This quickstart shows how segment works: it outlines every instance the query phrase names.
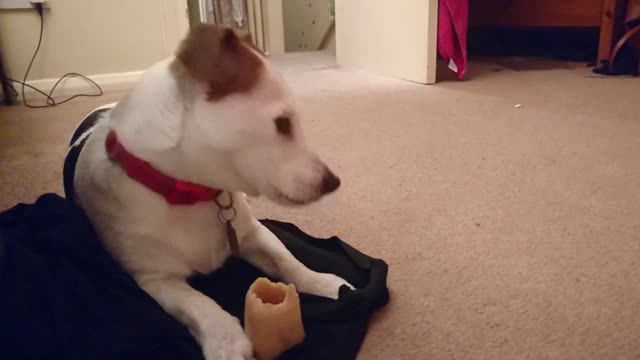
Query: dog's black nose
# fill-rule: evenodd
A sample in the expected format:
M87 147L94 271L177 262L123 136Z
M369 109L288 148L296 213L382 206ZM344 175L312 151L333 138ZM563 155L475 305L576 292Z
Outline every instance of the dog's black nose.
M322 190L324 194L330 193L338 189L341 183L340 179L333 173L329 170L327 169L323 177L322 182Z

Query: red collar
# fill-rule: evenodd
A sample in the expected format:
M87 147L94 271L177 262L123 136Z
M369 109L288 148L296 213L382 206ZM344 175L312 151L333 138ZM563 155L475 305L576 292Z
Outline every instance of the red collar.
M151 190L163 196L168 203L174 205L191 205L199 202L210 201L214 201L216 197L221 191L203 186L175 179L168 176L153 168L150 164L127 151L120 142L115 132L111 131L107 136L105 142L105 147L107 155L111 160L120 164L130 178Z

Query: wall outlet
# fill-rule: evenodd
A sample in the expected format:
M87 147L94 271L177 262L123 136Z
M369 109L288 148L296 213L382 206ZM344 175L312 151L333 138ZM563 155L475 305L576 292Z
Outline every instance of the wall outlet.
M0 0L0 10L7 9L33 9L34 7L33 3L38 2L42 2L45 9L50 7L50 1L44 0L37 0L33 1L29 0Z

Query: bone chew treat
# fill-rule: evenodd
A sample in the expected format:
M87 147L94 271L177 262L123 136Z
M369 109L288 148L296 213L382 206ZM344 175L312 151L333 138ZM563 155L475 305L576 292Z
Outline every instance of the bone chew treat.
M247 293L245 302L244 325L246 334L253 345L255 355L257 360L272 360L290 348L302 342L305 336L301 317L300 300L294 285L286 285L282 283L273 283L265 278L258 278L251 286Z

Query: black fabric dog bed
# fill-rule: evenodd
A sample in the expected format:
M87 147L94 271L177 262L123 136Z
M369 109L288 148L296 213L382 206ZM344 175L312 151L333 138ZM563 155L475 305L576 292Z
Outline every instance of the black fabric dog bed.
M103 248L86 216L76 205L55 194L45 194L32 205L21 204L0 214L0 359L203 359L201 350L188 330L170 316L125 273ZM364 255L337 238L315 239L293 225L271 220L262 220L293 254L310 268L317 271L332 272L346 279L359 290L352 291L343 288L338 301L301 294L302 314L306 335L304 343L285 353L282 359L354 359L366 335L369 320L373 313L388 302L389 296L386 284L387 266L384 261ZM209 275L192 278L191 285L214 299L225 309L242 320L245 294L252 282L264 274L241 259L231 258L223 268Z

